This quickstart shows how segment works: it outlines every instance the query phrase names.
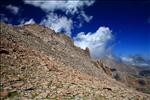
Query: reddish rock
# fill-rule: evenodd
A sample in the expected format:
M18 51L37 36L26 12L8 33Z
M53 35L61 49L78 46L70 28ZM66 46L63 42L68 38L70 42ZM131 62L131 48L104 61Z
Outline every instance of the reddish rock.
M12 85L12 87L16 88L21 88L19 87L23 86L24 83L23 82L19 82Z
M0 92L0 97L7 97L8 95L8 91L7 90L3 90L5 91Z

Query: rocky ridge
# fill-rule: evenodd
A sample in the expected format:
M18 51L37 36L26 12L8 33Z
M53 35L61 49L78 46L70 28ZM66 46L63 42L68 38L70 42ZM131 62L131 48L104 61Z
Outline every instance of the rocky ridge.
M132 88L129 88L111 78L104 69L101 64L95 61L91 60L88 50L83 50L75 46L70 38L60 33L56 33L52 30L42 26L34 24L35 25L17 26L13 26L2 23L0 25L0 59L1 57L0 64L0 74L1 78L0 89L0 93L1 99L12 100L25 100L34 99L38 100L45 99L64 100L68 99L83 100L108 100L149 100L150 95L139 92Z

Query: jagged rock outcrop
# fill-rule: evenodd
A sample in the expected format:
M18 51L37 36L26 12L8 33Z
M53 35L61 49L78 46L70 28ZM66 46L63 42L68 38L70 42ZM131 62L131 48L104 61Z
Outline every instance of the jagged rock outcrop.
M57 34L52 30L42 26L34 24L35 25L17 26L13 26L2 23L0 25L1 32L0 30L0 67L1 71L0 76L1 76L0 89L0 93L1 99L12 100L26 100L33 99L37 100L46 99L57 99L61 100L80 99L90 99L108 100L106 99L113 100L133 99L148 100L150 97L148 94L141 93L131 88L129 88L122 84L114 80L109 76L105 73L104 69L100 65L97 67L94 62L90 59L88 50L86 51L74 46L72 40L68 37L62 34Z

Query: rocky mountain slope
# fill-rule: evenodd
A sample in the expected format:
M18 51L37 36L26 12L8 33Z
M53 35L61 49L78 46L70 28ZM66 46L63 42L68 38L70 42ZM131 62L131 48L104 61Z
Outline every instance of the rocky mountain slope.
M109 73L99 62L91 60L88 49L84 50L74 46L72 40L68 37L60 33L56 33L52 30L42 26L34 24L35 25L15 26L7 25L1 22L0 27L0 75L1 79L0 86L0 93L1 99L12 100L29 100L34 99L39 100L43 99L66 100L74 99L77 100L108 100L149 100L150 95L148 94L141 93L132 88L129 88L123 84L111 78L107 73Z

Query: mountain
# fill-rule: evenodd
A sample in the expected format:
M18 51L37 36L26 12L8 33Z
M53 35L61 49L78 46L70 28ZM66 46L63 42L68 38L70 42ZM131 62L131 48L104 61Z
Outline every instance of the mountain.
M1 76L0 89L0 93L1 99L12 100L26 100L33 99L37 100L46 99L71 100L69 99L82 100L84 99L101 100L149 100L150 96L149 94L142 93L133 88L129 87L122 83L117 81L112 78L112 72L119 69L109 67L110 65L109 63L106 67L104 61L91 60L88 48L85 51L75 46L72 40L67 36L61 33L57 33L49 28L39 25L35 24L22 26L16 26L8 25L2 22L0 25L1 32L0 30L0 59L1 57L0 64L1 71L0 76Z
M148 67L143 67L145 66L141 67L137 66L129 65L122 63L118 62L118 63L115 61L111 59L105 59L101 60L101 62L106 70L110 70L109 73L106 73L110 76L118 81L122 82L122 83L126 84L126 86L135 88L137 90L145 93L149 93L150 95L150 68Z

